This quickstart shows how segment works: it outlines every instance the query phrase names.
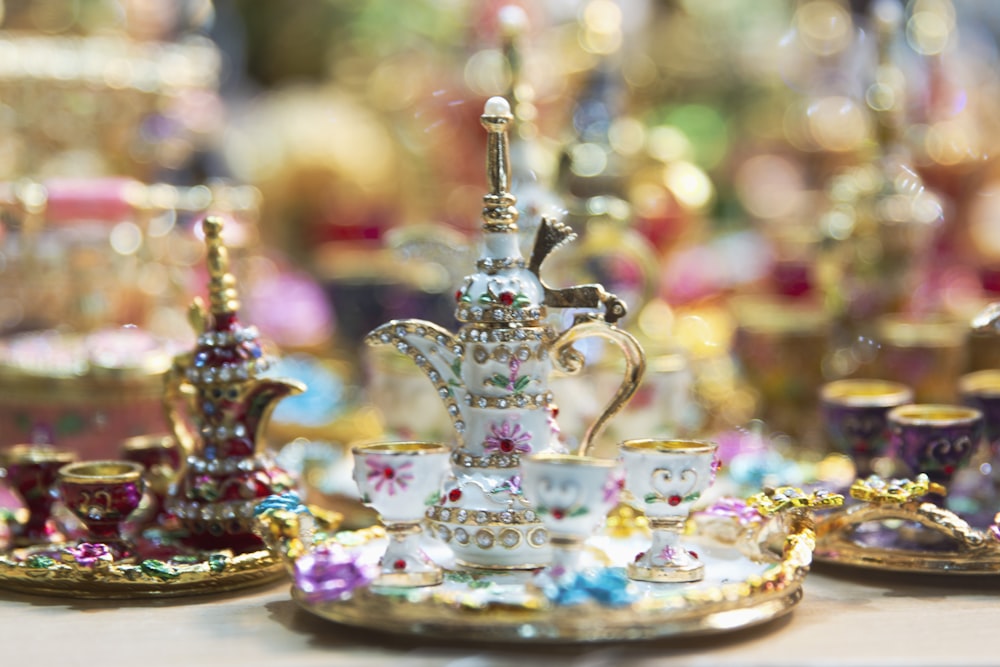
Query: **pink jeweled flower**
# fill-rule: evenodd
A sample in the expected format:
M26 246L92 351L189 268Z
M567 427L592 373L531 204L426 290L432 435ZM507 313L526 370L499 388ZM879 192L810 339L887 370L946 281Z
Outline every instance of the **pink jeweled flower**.
M763 517L755 507L749 505L742 499L728 497L719 499L714 504L702 511L704 514L727 519L735 519L741 525L748 525L762 521Z
M92 567L102 562L111 562L113 559L113 555L109 547L102 543L88 543L84 542L74 547L67 547L63 550L81 567Z
M484 451L492 453L510 454L516 452L522 454L526 454L531 452L530 442L531 434L521 428L520 424L512 424L507 419L498 424L491 424L490 433L484 440Z
M379 457L373 457L366 460L368 468L367 478L373 481L375 491L380 493L385 486L390 496L395 494L397 490L403 490L407 488L408 483L414 479L414 474L408 470L414 465L410 461L394 466Z
M722 468L722 463L721 459L714 455L710 466L709 485L714 485L718 472Z
M294 573L295 584L310 602L318 602L341 599L350 595L353 590L368 584L377 576L378 570L377 566L371 563L362 561L358 556L337 545L323 545L295 560Z
M616 504L623 489L625 484L625 479L623 474L614 474L608 479L603 488L603 502L612 504Z

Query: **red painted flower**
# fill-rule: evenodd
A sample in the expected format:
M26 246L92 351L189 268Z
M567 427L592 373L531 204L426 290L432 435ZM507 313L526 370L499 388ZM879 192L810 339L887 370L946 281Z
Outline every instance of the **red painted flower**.
M521 429L521 425L504 420L498 425L493 423L490 427L490 433L484 441L484 451L491 453L511 454L515 452L523 454L531 453L530 441L532 436L526 431Z
M412 462L405 462L396 467L378 457L373 457L366 460L368 470L367 479L373 483L375 492L381 492L384 486L390 495L394 495L397 490L403 490L407 488L408 483L414 479L414 474L408 470L412 467Z

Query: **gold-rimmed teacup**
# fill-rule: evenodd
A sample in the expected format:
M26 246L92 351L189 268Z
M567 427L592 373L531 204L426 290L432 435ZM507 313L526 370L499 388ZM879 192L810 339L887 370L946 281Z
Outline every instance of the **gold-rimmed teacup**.
M378 512L388 534L389 543L380 563L381 573L373 584L384 586L413 587L439 584L443 579L443 571L419 548L419 538L427 506L434 503L446 478L450 473L451 448L444 444L412 441L359 445L352 448L354 459L354 479L361 494L362 502Z
M63 466L76 460L77 456L75 452L58 449L50 445L19 444L0 451L0 466L3 470L8 484L24 502L28 517L23 524L12 524L12 542L14 546L27 546L63 541L63 536L56 528L51 518L53 502L57 499L54 489L58 470Z
M142 509L142 520L154 524L162 524L170 517L165 508L165 500L176 477L180 462L180 449L173 435L163 434L144 434L125 439L120 446L122 460L138 463L144 467L144 478L147 496L154 506Z
M625 440L619 447L625 474L624 486L628 500L635 508L644 511L653 534L650 548L638 554L627 570L628 576L635 580L658 582L689 582L701 580L704 575L704 566L696 553L687 549L680 544L686 521L693 505L714 482L719 463L716 443L707 440L659 439Z
M576 573L584 544L603 524L610 510L617 504L620 492L620 480L617 461L587 456L546 452L522 457L520 461L521 487L525 497L534 504L536 514L548 533L553 552L552 562L538 575L555 581L572 578Z
M821 411L828 440L833 449L850 457L854 463L859 477L867 477L873 473L873 460L886 457L889 444L889 430L887 415L892 408L913 402L913 390L905 384L887 380L862 378L848 378L825 383L820 390Z
M972 372L964 375L959 380L959 392L962 403L979 410L983 413L984 429L984 435L991 448L994 457L1000 453L1000 369L989 369Z
M907 466L913 475L925 473L932 482L946 486L957 471L968 463L983 437L983 414L980 410L966 406L947 404L910 404L893 408L887 416L891 434L890 450L893 456Z
M71 463L63 466L58 470L58 487L60 496L67 509L82 522L86 530L84 542L106 545L116 560L133 555L133 545L122 535L122 527L126 520L139 506L143 493L143 466L135 462L119 460L101 460Z

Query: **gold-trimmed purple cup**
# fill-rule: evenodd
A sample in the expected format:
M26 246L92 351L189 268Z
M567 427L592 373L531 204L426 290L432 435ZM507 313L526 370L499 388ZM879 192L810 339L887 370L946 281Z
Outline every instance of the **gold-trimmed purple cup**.
M887 415L891 436L890 449L892 456L907 466L911 474L925 473L932 482L947 485L959 469L966 466L983 438L983 414L980 410L963 405L941 404L909 404L893 408Z
M28 514L24 524L13 524L11 532L13 546L29 546L63 541L64 537L56 528L51 518L53 504L56 499L55 486L58 470L63 466L76 460L76 452L58 449L50 445L18 444L0 451L0 465L9 486L23 501Z
M849 378L825 383L820 390L821 411L828 442L834 450L850 457L854 463L858 477L867 477L873 473L873 460L887 456L890 438L887 414L892 408L912 403L914 396L912 389L904 384L883 379Z
M84 542L103 544L109 548L116 560L132 556L133 546L122 534L122 527L128 517L139 507L143 494L143 466L135 462L118 460L72 462L58 469L58 487L60 496L67 509L83 523L87 533Z
M978 409L983 413L985 439L991 448L994 458L1000 453L1000 369L988 369L965 374L959 380L959 393L963 404Z

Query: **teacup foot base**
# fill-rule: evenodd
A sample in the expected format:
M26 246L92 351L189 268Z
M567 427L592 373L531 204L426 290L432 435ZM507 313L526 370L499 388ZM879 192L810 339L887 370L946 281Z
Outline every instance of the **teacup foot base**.
M521 564L507 564L489 563L473 562L464 560L459 558L455 558L455 565L464 570L473 571L493 571L497 572L520 571L531 571L546 567L550 564L550 559L543 562L529 562Z
M644 566L633 563L627 564L627 574L630 579L641 581L659 583L686 583L699 581L704 578L704 564L697 562L688 565L670 566Z
M443 581L443 571L437 570L435 571L397 572L389 573L385 572L381 574L370 584L375 587L400 587L413 588L440 585Z

